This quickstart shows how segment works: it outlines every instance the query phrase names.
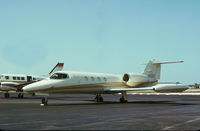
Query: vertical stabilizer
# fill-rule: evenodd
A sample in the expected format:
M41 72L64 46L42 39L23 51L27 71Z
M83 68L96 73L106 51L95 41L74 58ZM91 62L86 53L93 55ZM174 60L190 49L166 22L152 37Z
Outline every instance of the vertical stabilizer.
M150 60L145 69L143 74L147 75L151 80L156 80L160 79L161 65L162 64L168 64L177 63L181 63L185 61L181 61L169 62L161 62L154 60Z
M49 76L53 74L54 72L58 71L62 71L64 64L65 63L57 63L57 65L53 68L49 74Z

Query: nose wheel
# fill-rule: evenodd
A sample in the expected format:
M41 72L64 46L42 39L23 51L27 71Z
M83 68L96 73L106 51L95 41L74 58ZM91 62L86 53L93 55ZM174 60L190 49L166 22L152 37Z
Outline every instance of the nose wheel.
M48 103L48 98L47 97L43 97L41 100L41 106L47 105Z
M99 94L97 94L95 98L95 101L98 102L103 102L103 97Z

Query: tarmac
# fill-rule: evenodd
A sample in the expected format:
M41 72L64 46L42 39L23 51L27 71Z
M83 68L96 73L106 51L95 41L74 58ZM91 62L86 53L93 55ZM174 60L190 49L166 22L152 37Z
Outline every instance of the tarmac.
M17 94L12 93L10 98L7 99L3 97L3 94L0 94L0 129L5 130L130 130L196 130L200 129L200 95L178 95L144 94L140 94L128 95L129 103L119 103L119 99L122 95L103 95L104 99L104 103L96 103L94 100L95 95L51 95L49 98L48 106L40 107L40 101L41 101L39 96L31 96L25 93L25 98L21 99L17 98Z

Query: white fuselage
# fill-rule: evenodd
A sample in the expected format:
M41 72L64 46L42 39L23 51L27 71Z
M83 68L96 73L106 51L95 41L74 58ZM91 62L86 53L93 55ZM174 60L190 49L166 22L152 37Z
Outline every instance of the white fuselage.
M16 86L21 84L25 84L25 83L33 81L34 82L42 80L47 77L37 76L27 75L11 74L3 74L1 75L0 76L0 90L3 91L17 90Z
M167 85L161 86L156 86L157 82L153 81L145 81L145 86L144 85L132 86L127 85L127 82L123 80L121 75L106 74L98 73L87 73L77 72L65 71L62 71L54 73L57 74L64 74L68 76L60 76L60 78L56 77L55 78L52 76L44 80L28 85L23 88L23 90L27 92L43 93L52 94L50 93L59 94L95 94L112 93L112 88L115 93L118 92L126 91L128 89L132 89L132 90L140 88L141 89L148 89L143 87L148 85L151 86L150 90L159 91L163 91L163 87L167 91L182 91L188 88L188 87L180 85L172 85L172 87L171 87ZM140 80L139 75L137 75L136 83L144 81L144 75L141 75L141 79ZM152 87L155 86L155 88ZM133 79L132 82L134 81ZM164 87L166 86L167 88Z
M35 83L32 84L23 88L23 90L28 91L38 92L47 93L71 93L90 93L92 94L97 92L102 93L103 93L105 87L117 87L126 86L122 79L120 75L105 74L99 73L88 73L76 72L66 71L68 72L64 72L70 76L66 79L54 79L48 78L42 81Z
M53 74L49 77L41 81L23 87L24 92L34 93L39 95L58 94L96 94L95 100L98 102L103 102L103 98L100 94L108 94L121 93L122 97L120 98L120 102L127 102L127 91L140 91L149 90L157 92L181 92L189 88L187 85L175 84L158 84L158 79L160 79L160 64L179 63L183 61L173 62L159 62L154 60L150 60L145 69L143 73L139 74L133 73L126 73L123 75L106 74L100 73L77 72L67 71L58 71ZM48 101L47 97L43 97L41 100L41 105L47 105Z

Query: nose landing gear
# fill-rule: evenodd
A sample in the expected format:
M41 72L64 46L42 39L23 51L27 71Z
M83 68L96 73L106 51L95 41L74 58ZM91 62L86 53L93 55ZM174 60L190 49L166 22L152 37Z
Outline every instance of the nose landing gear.
M48 98L47 97L43 97L41 100L41 104L39 105L43 106L48 104Z

